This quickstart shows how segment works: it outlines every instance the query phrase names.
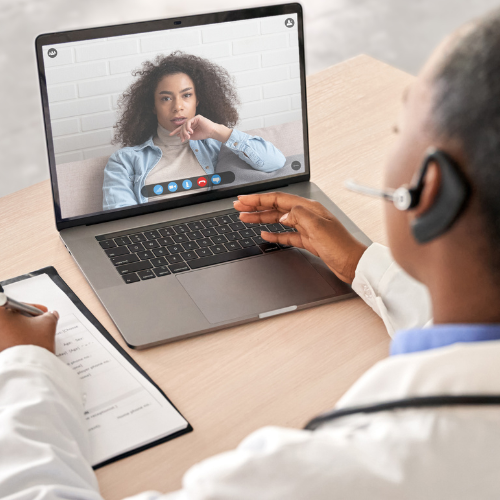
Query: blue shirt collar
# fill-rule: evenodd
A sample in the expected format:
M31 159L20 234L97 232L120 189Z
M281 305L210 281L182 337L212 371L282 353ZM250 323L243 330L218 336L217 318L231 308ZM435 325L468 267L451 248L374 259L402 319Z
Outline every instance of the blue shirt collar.
M440 324L432 327L421 329L411 329L398 332L391 343L390 354L393 355L423 351L446 346L461 342L474 342L483 341L500 340L500 324Z

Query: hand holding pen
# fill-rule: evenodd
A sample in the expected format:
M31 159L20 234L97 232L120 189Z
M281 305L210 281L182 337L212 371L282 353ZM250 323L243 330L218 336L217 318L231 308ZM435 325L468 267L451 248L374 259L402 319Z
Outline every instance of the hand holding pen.
M0 352L11 347L22 345L34 345L45 348L54 353L55 351L55 335L56 327L59 316L57 312L48 312L45 306L37 304L25 304L9 298L2 292L0 292Z

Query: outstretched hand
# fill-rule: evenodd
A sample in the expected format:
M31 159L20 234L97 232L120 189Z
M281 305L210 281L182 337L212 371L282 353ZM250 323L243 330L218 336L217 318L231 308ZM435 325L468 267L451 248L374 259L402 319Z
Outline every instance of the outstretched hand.
M318 202L297 196L279 192L238 196L238 201L234 202L235 209L241 212L240 218L243 222L268 224L280 222L284 225L295 228L297 232L274 233L261 231L262 238L269 242L279 243L305 249L322 259L335 275L344 282L351 284L354 278L356 268L361 257L367 247L352 236L346 228L339 222L337 218Z
M169 134L171 136L179 136L182 143L188 140L202 140L210 138L215 139L223 143L227 141L231 134L232 130L225 126L216 123L201 115L196 115L196 116L188 120L181 125Z
M47 349L53 353L55 352L55 337L56 327L59 316L57 312L47 312L47 307L33 303L32 305L44 311L44 314L36 317L28 317L4 307L0 307L0 352L8 348L20 345L36 345Z

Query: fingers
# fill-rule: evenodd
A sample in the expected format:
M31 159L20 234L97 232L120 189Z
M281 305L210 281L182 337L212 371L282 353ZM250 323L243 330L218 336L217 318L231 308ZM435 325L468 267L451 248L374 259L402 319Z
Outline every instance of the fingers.
M304 248L304 246L300 234L294 232L278 233L273 233L261 231L261 237L268 242L277 243L285 245L290 245L299 248Z
M306 208L311 212L315 213L320 216L329 219L335 218L329 211L318 202L294 195L280 192L267 193L248 195L242 195L238 196L238 201L234 203L235 209L240 211L251 212L269 210L281 211L283 213L289 212L294 206L300 205Z
M28 304L31 305L45 312L49 311L48 310L46 306L39 304Z
M274 223L278 222L283 215L283 213L275 210L267 210L269 211L257 212L242 212L239 217L241 221L248 223L263 223L267 224Z

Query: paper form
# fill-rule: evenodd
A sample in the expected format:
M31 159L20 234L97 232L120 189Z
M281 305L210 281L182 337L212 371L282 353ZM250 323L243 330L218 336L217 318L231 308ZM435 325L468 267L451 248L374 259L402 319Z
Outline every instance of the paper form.
M128 362L94 326L63 291L45 273L37 276L4 286L5 292L14 299L25 302L43 304L50 310L57 310L60 316L57 327L56 338L56 354L59 359L73 369L81 380L84 394L84 413L90 437L92 453L91 464L95 465L186 428L188 423L156 388Z

